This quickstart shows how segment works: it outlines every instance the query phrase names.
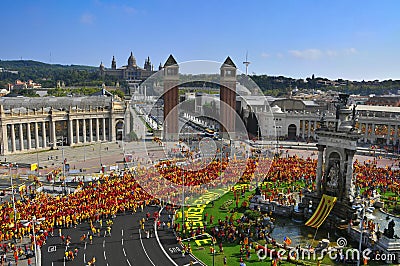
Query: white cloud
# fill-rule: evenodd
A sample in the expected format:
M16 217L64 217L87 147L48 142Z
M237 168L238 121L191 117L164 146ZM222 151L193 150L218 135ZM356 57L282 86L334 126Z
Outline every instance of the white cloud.
M307 60L317 60L325 58L331 58L335 57L348 55L352 55L357 53L357 50L354 48L345 48L347 49L335 50L331 49L325 50L316 49L294 50L289 50L288 52L291 56L302 59Z
M81 23L84 24L93 24L95 19L95 18L92 14L88 13L84 13L86 14L82 14L80 20Z
M309 60L315 60L319 59L323 56L323 52L321 50L317 49L308 49L304 50L290 50L289 53L291 55L298 58Z
M129 14L133 14L137 12L138 11L134 8L129 6L123 6L122 9L123 9L125 13Z
M98 0L94 0L95 4L102 8L119 12L123 12L127 14L134 14L138 13L138 10L135 8L131 6L115 3L109 3L105 1Z
M270 54L266 53L267 52L262 52L261 55L261 57L266 58L270 57Z
M357 52L358 51L354 48L347 48L349 49L345 49L345 53L348 54L356 54Z
M330 57L334 57L338 56L338 52L334 50L327 50L326 53L327 56Z

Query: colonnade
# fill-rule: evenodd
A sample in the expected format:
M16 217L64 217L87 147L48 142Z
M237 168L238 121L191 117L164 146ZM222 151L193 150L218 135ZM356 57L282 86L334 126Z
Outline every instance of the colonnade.
M50 118L49 120L43 121L34 121L30 122L22 121L12 121L2 124L3 153L11 153L19 151L27 151L35 149L53 147L64 145L72 145L82 143L86 143L102 141L111 141L115 140L116 132L115 125L115 121L111 121L111 118L73 118L66 120L57 120Z
M381 123L366 121L360 118L361 121L357 125L363 135L363 141L368 142L375 143L378 137L382 139L383 138L387 145L396 143L400 137L399 125L394 123L386 123L382 121ZM315 120L309 119L300 120L299 137L304 139L313 138L315 139L315 130L320 127L319 117ZM335 123L332 121L327 121L326 124L331 123ZM381 130L381 128L385 128L385 130Z

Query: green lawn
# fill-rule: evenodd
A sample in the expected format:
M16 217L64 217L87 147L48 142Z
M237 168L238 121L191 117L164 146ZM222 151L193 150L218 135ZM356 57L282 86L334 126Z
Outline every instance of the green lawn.
M197 244L195 239L190 239L182 243L191 245L193 254L207 265L213 265L213 258L214 260L214 265L223 265L223 260L226 255L228 265L239 265L241 256L239 243L231 243L225 242L223 245L224 252L220 254L218 244L215 245L216 254L213 255L211 251L212 243L209 237L204 237L205 241L198 241ZM246 191L243 198L242 195L238 204L239 208L237 210L234 198L234 193L233 194L232 190L213 202L208 203L204 209L203 216L207 213L208 217L213 216L215 217L214 221L212 225L208 224L207 231L210 232L209 229L218 224L218 219L225 220L226 216L234 215L235 219L239 218L247 208L240 207L244 201L248 201L250 197L254 195L254 191ZM248 261L243 254L243 259L246 265L258 266L259 265L272 265L271 259L266 259L260 262L254 249L252 249L250 257ZM322 260L321 265L346 265L333 262L327 255ZM311 260L309 261L304 261L304 265L317 265L317 260ZM285 261L281 261L281 265L302 265ZM229 205L228 210L221 210L221 205ZM367 265L380 265L382 264L372 262ZM182 221L180 216L177 221L179 223ZM286 188L286 186L282 186L281 189ZM189 237L187 234L184 239ZM259 243L262 245L265 243Z

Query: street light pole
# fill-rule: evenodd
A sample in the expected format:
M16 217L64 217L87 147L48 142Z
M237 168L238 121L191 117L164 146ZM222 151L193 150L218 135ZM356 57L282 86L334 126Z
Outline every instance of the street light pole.
M100 140L100 147L99 151L100 155L99 153L100 157L99 155L100 161L100 165L102 168L102 153L101 155L102 149L102 143Z
M37 266L38 264L38 260L37 247L36 243L35 226L36 218L34 215L32 218L32 223L33 235L34 247L35 261L35 265Z
M14 215L14 225L16 229L17 227L17 219L16 215L17 213L15 203L14 191L13 182L12 174L11 169L11 164L9 164L10 183L11 187L12 195L12 200Z
M64 193L66 196L66 181L65 170L65 166L64 149L64 144L63 146L64 141L64 137L63 136L61 141L62 147L62 169L63 179Z
M362 257L361 255L362 253L362 245L363 227L365 213L365 209L366 207L363 203L362 205L361 211L360 230L359 248L358 250L359 252L357 263L357 266L360 266Z
M38 250L36 241L35 224L40 224L41 221L45 220L45 218L42 218L36 219L36 216L32 216L31 220L21 220L22 223L26 223L27 224L22 224L26 227L30 225L28 224L32 224L33 244L34 246L35 264L35 265L39 265L38 258Z
M212 240L213 248L213 261L212 259L213 263L213 266L215 266L215 239L213 236Z

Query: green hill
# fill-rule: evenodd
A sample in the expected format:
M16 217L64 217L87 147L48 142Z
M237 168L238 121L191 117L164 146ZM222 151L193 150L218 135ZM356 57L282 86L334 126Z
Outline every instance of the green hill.
M83 86L99 86L103 82L98 75L97 67L77 65L71 65L51 64L30 60L19 60L1 61L0 59L0 68L12 71L18 71L18 74L14 74L9 72L0 72L0 87L5 87L7 83L14 83L17 78L25 82L30 79L42 84L43 87L55 87L58 80L64 81L67 86L74 86L78 85Z

